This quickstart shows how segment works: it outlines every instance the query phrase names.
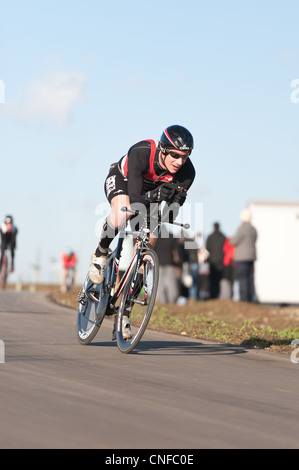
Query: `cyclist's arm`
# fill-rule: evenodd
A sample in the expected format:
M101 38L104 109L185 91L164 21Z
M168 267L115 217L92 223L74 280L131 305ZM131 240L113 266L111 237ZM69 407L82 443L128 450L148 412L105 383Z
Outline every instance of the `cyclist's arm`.
M150 147L144 146L140 147L131 148L128 155L128 189L130 201L131 204L138 203L143 203L146 207L149 206L149 202L145 200L144 187L144 182L143 175L147 173L149 168Z
M195 169L190 159L188 159L181 169L178 172L175 176L174 184L183 188L187 191L191 186L194 180L195 176ZM167 219L171 224L175 220L178 215L180 207L185 203L185 199L177 201L172 203L166 202L163 211L163 217Z
M186 191L190 188L193 183L196 174L195 169L189 157L186 162L181 168L175 176L175 183L180 184Z
M18 231L17 227L14 227L13 231L12 242L12 248L15 249L16 247L16 242Z

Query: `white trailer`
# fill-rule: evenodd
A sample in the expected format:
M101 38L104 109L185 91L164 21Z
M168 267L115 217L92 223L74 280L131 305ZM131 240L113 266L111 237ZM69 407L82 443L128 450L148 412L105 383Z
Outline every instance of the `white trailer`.
M257 230L258 234L257 245L257 260L255 264L255 287L258 300L263 303L299 304L299 201L277 201L251 200L248 206L252 214L252 223Z

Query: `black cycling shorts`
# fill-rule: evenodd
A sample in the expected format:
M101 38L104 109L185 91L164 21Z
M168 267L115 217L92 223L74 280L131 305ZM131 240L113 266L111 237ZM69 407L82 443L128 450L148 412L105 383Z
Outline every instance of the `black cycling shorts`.
M128 195L127 177L126 179L120 171L118 163L113 163L110 167L109 173L105 181L104 186L104 190L109 203L111 203L111 201L115 196L123 194Z

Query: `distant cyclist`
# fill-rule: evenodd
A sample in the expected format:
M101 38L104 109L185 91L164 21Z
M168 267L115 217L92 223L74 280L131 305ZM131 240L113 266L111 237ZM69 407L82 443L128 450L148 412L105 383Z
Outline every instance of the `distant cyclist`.
M62 262L63 273L62 274L62 280L61 291L65 293L68 289L72 287L75 279L75 270L77 262L77 257L74 251L70 247L66 247L64 251L61 256ZM70 281L68 284L68 277L69 276Z
M5 250L9 249L11 252L11 272L15 271L14 270L14 254L16 246L16 239L18 231L17 227L13 224L13 216L7 215L4 219L0 229L1 239L1 250L0 271L2 267L3 257Z
M89 271L89 278L96 284L102 284L104 277L104 272L107 261L108 248L120 229L124 227L132 214L119 210L124 206L129 207L137 203L142 204L148 209L151 203L158 203L165 201L169 204L176 203L177 211L185 201L189 189L195 177L195 169L189 157L194 147L194 142L191 133L184 127L177 125L173 125L166 128L163 132L160 141L150 140L144 140L137 143L129 149L128 153L117 162L112 164L108 175L105 181L105 194L111 206L111 212L104 222L98 246L93 254ZM178 214L173 214L174 218Z

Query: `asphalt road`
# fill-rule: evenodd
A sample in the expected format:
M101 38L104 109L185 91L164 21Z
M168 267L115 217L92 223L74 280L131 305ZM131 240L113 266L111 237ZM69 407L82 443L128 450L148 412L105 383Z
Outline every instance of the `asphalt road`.
M0 293L0 337L5 347L5 362L0 364L0 449L44 448L149 449L211 449L298 448L299 364L292 363L290 358L267 352L251 350L147 330L142 342L133 352L127 355L120 353L111 338L112 322L107 318L91 346L81 346L76 339L76 311L50 303L45 293L5 291Z

